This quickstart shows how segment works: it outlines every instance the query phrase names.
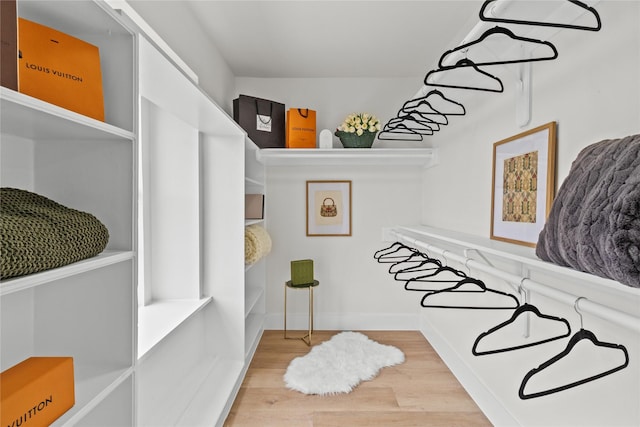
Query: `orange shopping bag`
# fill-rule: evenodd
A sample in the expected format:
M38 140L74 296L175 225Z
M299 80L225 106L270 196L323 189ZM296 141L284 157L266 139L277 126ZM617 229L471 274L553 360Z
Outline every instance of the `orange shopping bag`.
M20 92L104 122L104 105L99 51L98 47L43 25L19 17L18 22L18 47L20 54L18 66L18 88Z
M286 148L316 148L316 111L308 109L291 108L287 112L286 143Z

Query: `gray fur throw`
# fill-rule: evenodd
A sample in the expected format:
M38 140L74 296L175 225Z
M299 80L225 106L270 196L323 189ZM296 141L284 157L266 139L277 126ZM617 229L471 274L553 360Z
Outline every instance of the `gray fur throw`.
M550 214L538 240L536 254L543 260L618 281L632 287L640 288L640 134L619 139L604 140L584 148L573 162L569 174L561 186L553 203Z

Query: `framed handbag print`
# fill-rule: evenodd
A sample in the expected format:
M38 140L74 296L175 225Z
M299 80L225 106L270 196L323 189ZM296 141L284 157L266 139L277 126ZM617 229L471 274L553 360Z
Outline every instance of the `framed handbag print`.
M306 181L306 236L351 236L351 181Z

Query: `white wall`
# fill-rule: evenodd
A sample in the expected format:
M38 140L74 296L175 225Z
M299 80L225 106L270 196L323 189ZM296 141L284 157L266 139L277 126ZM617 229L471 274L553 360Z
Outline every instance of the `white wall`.
M440 166L426 171L423 192L427 206L422 215L423 223L441 228L452 229L488 237L490 228L492 153L493 143L551 121L558 122L557 147L557 181L558 187L567 175L571 164L581 149L603 139L622 137L640 132L640 6L640 1L606 1L599 2L596 7L602 19L602 30L598 32L563 30L551 39L560 54L557 60L533 63L532 119L526 127L520 128L516 122L516 95L514 75L517 65L490 69L504 82L505 92L500 94L452 89L446 92L447 96L462 101L468 113L430 139L440 148Z
M283 283L290 278L290 260L314 258L315 278L321 282L315 293L316 329L417 329L417 307L413 294L399 291L403 283L392 283L386 272L389 265L378 264L373 258L374 251L381 249L381 228L396 223L414 223L419 220L420 206L421 169L383 166L291 167L269 167L268 173L266 206L267 228L273 240L273 249L267 260L267 328L282 329L283 307ZM306 180L352 180L352 236L328 237L306 237ZM305 329L306 325L307 291L289 291L289 328Z

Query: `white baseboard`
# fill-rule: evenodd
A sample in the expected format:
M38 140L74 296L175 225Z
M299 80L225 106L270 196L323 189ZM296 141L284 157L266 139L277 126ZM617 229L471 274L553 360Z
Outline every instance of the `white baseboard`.
M315 313L314 330L419 330L419 313L411 314L384 313ZM308 316L305 314L289 314L287 317L287 329L294 330L304 330L308 328ZM284 327L283 321L284 317L283 313L268 313L265 318L265 329L282 330Z

